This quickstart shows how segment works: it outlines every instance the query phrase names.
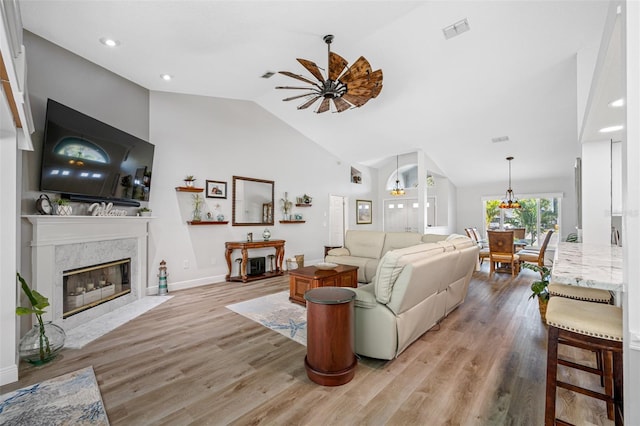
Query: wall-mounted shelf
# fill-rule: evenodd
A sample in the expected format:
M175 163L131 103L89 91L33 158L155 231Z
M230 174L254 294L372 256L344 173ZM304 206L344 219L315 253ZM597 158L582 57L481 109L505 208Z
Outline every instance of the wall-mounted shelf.
M304 223L307 221L303 220L281 220L278 222L284 224L299 223Z
M204 190L204 188L191 187L186 187L180 186L182 187L175 187L175 190L178 192L191 192L196 193L203 192Z
M311 207L312 205L313 204L308 204L304 203L302 204L295 204L296 207Z
M227 221L187 221L188 226L189 225L195 226L202 225L224 225L230 223Z

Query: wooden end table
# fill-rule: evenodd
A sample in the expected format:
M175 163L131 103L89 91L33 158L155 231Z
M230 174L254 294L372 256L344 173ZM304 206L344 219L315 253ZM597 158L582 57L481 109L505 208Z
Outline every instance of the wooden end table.
M325 386L339 386L347 383L354 377L357 364L357 360L354 350L354 306L355 292L345 288L331 287L323 287L309 290L304 296L307 301L307 354L305 358L305 368L309 379L318 384Z
M309 266L289 271L290 283L290 295L289 300L302 305L306 305L306 301L304 295L309 290L322 287L349 287L356 288L358 283L357 280L357 274L358 266L338 265L335 269L329 270L321 270L313 266Z

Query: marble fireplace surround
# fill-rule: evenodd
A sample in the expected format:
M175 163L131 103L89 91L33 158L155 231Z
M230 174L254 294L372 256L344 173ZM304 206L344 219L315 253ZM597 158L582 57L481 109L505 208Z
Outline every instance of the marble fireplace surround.
M115 217L85 216L62 216L28 215L23 217L32 224L31 252L32 256L32 274L31 285L39 292L49 298L50 306L44 317L62 327L67 331L133 302L145 297L147 284L147 239L149 218L132 216ZM63 319L63 271L131 257L131 293L122 296Z

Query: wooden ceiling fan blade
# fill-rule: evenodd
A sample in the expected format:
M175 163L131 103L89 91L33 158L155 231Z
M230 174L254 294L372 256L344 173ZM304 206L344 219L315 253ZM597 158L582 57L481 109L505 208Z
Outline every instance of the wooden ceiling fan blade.
M341 98L347 101L357 107L359 107L365 104L370 98L367 97L357 96L349 94L346 94Z
M378 96L382 89L382 84L378 84L380 85L375 86L373 90L372 89L372 94L371 98L375 98Z
M338 97L339 98L333 98L333 101L337 111L339 113L351 108L351 106L348 102L343 99Z
M324 78L318 66L312 61L307 60L299 58L297 58L297 61L301 64L315 77L321 82L324 82Z
M329 52L329 79L336 81L340 75L347 65L349 63L339 55L333 52Z
M293 78L306 82L315 86L317 83L311 80L297 74L291 73L293 72L283 71L279 71L279 73L287 76Z
M324 98L319 107L317 111L315 112L320 113L321 113L325 112L329 110L330 104L329 105L330 98Z
M322 96L314 96L313 98L303 104L298 106L297 109L300 110L305 109L312 105L314 102Z
M277 86L274 88L279 89L283 89L302 90L314 90L314 88L310 87L303 87L285 86Z
M297 99L310 96L311 95L313 95L313 93L306 93L308 94L304 94L290 97L283 99L283 101L288 101Z
M339 77L339 80L344 83L347 83L354 80L359 79L370 74L371 74L372 70L370 64L365 58L361 56L349 68L343 75Z

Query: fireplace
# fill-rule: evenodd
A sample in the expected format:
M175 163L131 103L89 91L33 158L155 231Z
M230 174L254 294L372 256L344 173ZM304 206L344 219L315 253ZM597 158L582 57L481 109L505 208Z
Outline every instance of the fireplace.
M63 319L130 293L131 289L131 276L130 272L131 258L63 271Z
M27 215L23 217L32 224L31 255L32 276L31 283L34 289L49 299L50 306L44 315L45 320L52 321L68 331L143 298L147 293L147 228L150 218L129 216L116 217ZM96 265L107 270L94 270L87 265ZM119 262L126 261L126 266Z

